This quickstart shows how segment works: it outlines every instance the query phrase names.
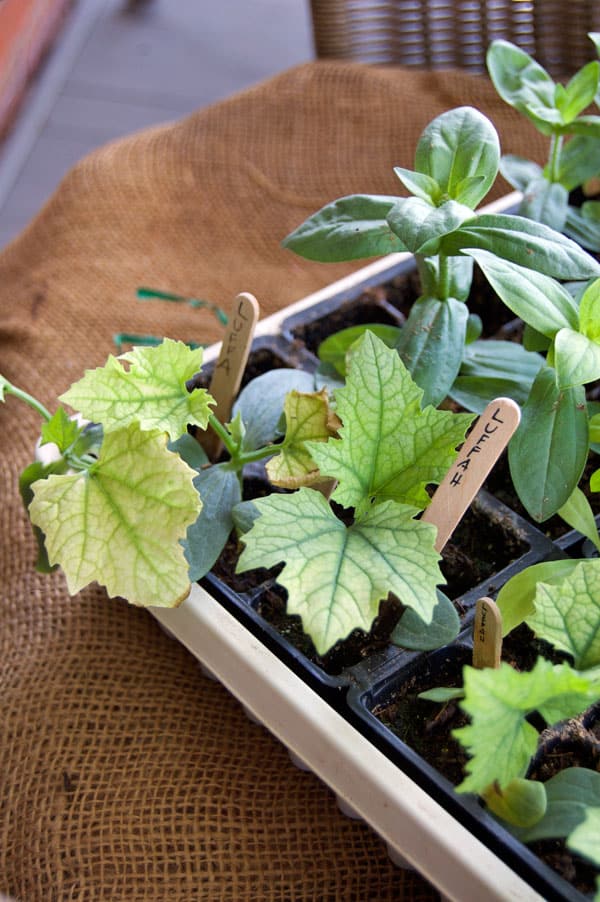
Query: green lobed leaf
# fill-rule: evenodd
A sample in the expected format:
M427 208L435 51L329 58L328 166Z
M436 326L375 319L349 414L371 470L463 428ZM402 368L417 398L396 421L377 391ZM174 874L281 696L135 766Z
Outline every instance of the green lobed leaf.
M243 388L233 406L232 412L234 416L240 414L244 424L243 449L249 451L262 447L274 441L282 435L282 422L285 398L289 391L296 390L304 392L312 392L316 386L313 374L297 369L276 368L268 371L252 380Z
M559 389L564 390L590 383L600 378L600 341L595 341L571 329L565 328L556 333L554 349L555 353L554 359Z
M399 337L400 327L377 323L370 323L346 328L334 333L326 338L318 347L317 355L322 362L332 365L339 374L345 377L347 373L346 358L348 352L351 347L366 331L370 331L383 341L389 347L394 347Z
M509 261L500 259L488 251L470 249L465 252L474 258L495 291L510 310L543 335L552 338L561 329L566 328L577 329L579 320L578 308L568 291L558 282L551 278Z
M453 231L472 216L472 209L453 200L447 200L436 208L429 202L415 196L407 198L399 198L389 212L387 218L388 223L393 232L398 236L408 250L415 254L430 255L437 253L441 237Z
M302 393L292 390L286 397L284 405L286 428L284 441L276 447L277 453L268 461L266 468L271 484L291 489L312 484L320 480L321 475L307 445L307 441L325 442L334 434L338 423L332 422L326 388L313 393Z
M587 807L583 820L569 835L567 841L568 848L600 867L600 844L599 840L600 832L600 806Z
M577 567L559 583L549 584L538 582L534 599L535 613L527 618L527 623L536 634L560 649L566 651L573 657L576 669L584 670L600 664L600 559L596 558L578 562Z
M43 423L41 430L41 444L51 443L55 444L60 452L66 451L76 440L81 431L79 424L67 414L63 407L59 407L49 421Z
M440 558L434 548L436 528L414 519L417 508L388 501L369 509L360 520L348 528L335 516L325 498L318 492L308 488L302 488L293 494L273 495L253 501L260 514L243 539L246 546L238 562L238 572L259 567L271 567L283 561L285 565L277 579L288 591L287 612L301 615L304 630L311 636L318 653L322 654L356 628L368 631L377 615L380 601L392 592L407 606L415 609L425 621L430 622L437 602L436 585L444 580L437 564Z
M282 245L305 258L321 262L337 262L387 254L406 250L405 246L391 230L386 220L387 214L398 198L393 196L351 195L337 200L327 205L310 217L283 240Z
M445 398L458 375L464 354L468 309L464 303L453 298L442 300L422 296L412 307L396 344L396 349L413 379L423 391L422 406L429 405L437 406Z
M183 545L186 559L189 565L189 580L193 582L203 577L212 567L221 553L233 528L232 509L242 501L241 488L237 473L226 464L218 464L201 471L194 479L194 486L202 502L202 508L196 521L189 526Z
M584 391L581 386L561 391L556 384L555 371L545 366L539 372L534 381L528 400L522 408L521 422L509 445L509 464L512 481L521 501L531 516L538 522L543 522L559 510L567 501L580 479L588 455L588 425Z
M538 742L538 731L526 721L527 715L537 710L550 723L575 715L583 711L593 701L598 690L598 684L575 671L568 664L554 665L539 657L534 667L530 672L519 672L503 661L499 668L476 669L466 665L463 672L465 695L460 707L471 717L471 724L452 732L471 756L466 766L467 775L457 789L461 792L484 793L490 785L496 783L502 792L514 778L523 777Z
M515 188L521 192L525 192L530 183L535 182L543 176L543 171L541 166L525 158L516 155L508 154L502 156L500 162L500 172L505 179Z
M415 170L432 178L439 185L442 195L472 209L486 196L497 175L500 156L498 135L490 120L473 107L464 106L442 113L427 125L418 142L415 155Z
M89 470L70 475L53 475L32 485L34 496L29 508L32 523L44 531L50 564L59 563L65 573L71 595L94 580L104 585L110 595L121 595L136 605L176 606L186 595L189 589L186 563L180 541L201 510L201 503L192 481L195 474L179 457L167 450L165 433L157 431L141 431L136 424L106 434L97 461Z
M325 443L311 443L309 449L322 474L337 479L339 483L333 495L334 500L346 507L360 507L374 498L379 502L387 499L416 505L422 509L430 502L425 485L440 483L456 455L456 447L464 440L465 432L473 419L472 415L438 411L431 407L421 410L422 391L411 378L398 355L370 333L366 333L353 353L351 367L346 386L336 392L337 412L343 424L339 432L340 438Z
M157 347L138 347L116 358L111 355L104 367L87 371L83 377L61 396L60 400L78 410L87 418L104 426L105 431L122 428L132 423L139 423L141 429L151 431L157 430L165 431L173 441L185 433L189 423L205 429L213 400L206 390L200 388L188 393L185 383L200 371L202 360L202 349L193 350L181 342L166 339ZM124 368L121 361L130 364L129 369Z
M574 242L547 226L522 217L506 214L486 214L482 213L442 238L440 244L441 252L450 255L464 253L467 249L489 251L497 257L557 279L585 280L600 276L600 265Z
M531 565L510 578L499 591L496 601L502 616L502 633L504 637L535 613L534 600L538 583L543 582L547 584L558 584L571 574L578 563L571 559L559 559Z

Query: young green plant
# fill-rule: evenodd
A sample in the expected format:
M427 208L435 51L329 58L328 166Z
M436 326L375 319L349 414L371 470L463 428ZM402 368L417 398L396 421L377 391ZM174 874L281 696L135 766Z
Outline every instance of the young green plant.
M352 195L333 201L304 222L283 241L284 246L305 257L323 262L349 260L407 250L415 255L422 291L396 341L396 348L411 375L424 391L423 403L437 405L449 394L463 363L470 316L465 302L471 289L473 261L464 251L477 248L558 279L584 280L600 274L600 266L574 242L545 225L521 217L504 214L475 214L475 207L485 198L498 173L500 155L499 138L490 120L472 107L461 107L438 116L424 130L416 147L414 171L398 167L394 171L411 197ZM509 348L487 348L487 364L477 370L481 378L497 379L498 370L508 376L523 366L522 351L515 343L512 359ZM480 408L498 394L496 384L483 401L480 396Z
M600 251L600 200L587 200L579 208L569 204L569 193L600 175L600 116L589 112L588 108L600 100L600 62L592 61L580 69L566 85L556 83L544 68L523 50L507 41L497 40L490 45L487 55L487 67L492 81L501 98L528 118L538 131L549 138L548 161L544 167L516 155L503 156L499 169L508 182L524 194L518 212L568 235L590 250ZM589 36L600 51L600 34L593 33Z

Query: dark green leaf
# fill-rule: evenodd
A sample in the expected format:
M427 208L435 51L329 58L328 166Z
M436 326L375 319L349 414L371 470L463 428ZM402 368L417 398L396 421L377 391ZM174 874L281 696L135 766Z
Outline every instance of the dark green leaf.
M565 131L573 135L586 136L592 138L600 138L600 116L595 115L579 116L579 118L565 127Z
M568 204L568 192L561 184L549 182L541 175L539 178L529 183L524 194L519 210L519 214L542 223L559 232L563 230L567 216Z
M435 208L429 203L418 198L399 198L389 213L387 219L389 226L410 252L428 255L437 253L440 238L456 229L463 222L472 216L472 211L467 207L450 200Z
M584 389L580 387L560 391L556 383L555 370L545 366L537 375L529 397L522 410L521 423L509 446L509 459L511 476L520 499L532 517L539 522L546 520L565 504L580 479L588 454L588 423Z
M201 470L205 465L209 463L209 459L199 442L190 433L186 433L178 439L168 445L169 450L179 454L182 458L192 469Z
M489 340L481 340L468 345L465 349L460 372L449 393L452 398L467 409L480 413L494 397L510 397L520 405L524 404L529 394L534 379L545 362L539 355L526 351L519 345L512 342Z
M546 336L536 330L528 324L525 324L523 330L522 345L527 351L534 352L546 352L550 346L551 340Z
M498 135L492 124L483 114L471 107L465 106L444 113L434 119L425 129L418 142L415 158L415 169L435 180L446 196L473 209L486 195L496 178L500 156Z
M480 214L443 238L440 247L441 252L449 255L460 254L466 249L477 249L486 250L501 258L559 279L582 280L600 276L600 265L574 242L546 226L523 217L505 214Z
M226 465L219 464L202 471L194 479L194 485L202 499L203 505L199 516L195 523L188 528L186 538L183 543L186 559L189 565L189 579L193 582L205 575L215 563L226 543L233 526L232 508L241 501L241 486L236 473Z
M565 87L564 92L557 104L565 123L570 123L587 107L593 102L598 86L600 71L600 64L596 61L592 61L578 70Z
M562 148L560 155L558 171L558 180L569 192L600 172L600 164L598 158L598 142L596 137L574 136Z
M465 344L469 345L479 339L483 330L483 325L480 315L471 312L468 316L465 339Z
M438 257L425 257L417 256L416 260L420 278L422 296L438 298L440 300L450 297L462 301L467 300L471 290L473 274L473 261L470 257L464 256L446 257L443 262L443 278L440 273L440 261Z
M317 353L320 360L331 365L342 376L346 376L346 356L349 349L367 330L378 336L388 347L394 347L399 338L400 328L385 324L373 323L349 327L331 335L320 344Z
M433 298L421 298L412 306L408 319L401 331L399 340L396 346L405 365L415 381L424 390L423 407L429 404L436 406L444 399L458 374L464 349L468 309L464 303L451 298L443 302Z
M496 89L505 102L527 115L544 134L552 134L544 120L539 115L550 115L555 109L555 83L543 67L524 51L508 41L496 40L490 46L487 53L487 66L490 77Z
M486 251L467 251L475 259L493 288L507 307L525 322L547 337L553 338L560 329L567 328L578 329L578 310L576 304L567 290L558 282L533 270L499 258Z
M380 255L407 250L399 239L390 229L385 218L398 198L390 196L353 195L341 198L326 206L309 218L283 240L282 245L305 258L322 262L336 262Z
M452 602L438 589L437 593L438 601L433 610L433 620L427 625L412 608L406 610L390 636L390 641L394 644L407 649L423 651L437 649L454 641L460 630L460 619Z
M565 228L565 233L590 251L596 252L600 252L600 223L595 216L586 216L584 212L586 208L590 214L594 210L586 205L579 209L569 206L567 213Z
M526 191L528 186L531 182L536 181L543 176L543 170L538 164L516 155L503 155L500 162L500 172L505 179L515 188L522 192Z

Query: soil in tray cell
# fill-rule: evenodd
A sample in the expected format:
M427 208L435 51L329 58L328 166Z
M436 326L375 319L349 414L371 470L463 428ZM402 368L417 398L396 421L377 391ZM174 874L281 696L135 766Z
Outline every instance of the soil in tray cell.
M469 648L455 646L432 656L402 684L390 690L386 700L380 691L377 703L372 712L390 731L409 746L455 786L462 781L468 757L462 747L452 736L452 731L468 723L469 719L462 711L458 701L451 701L443 705L418 698L419 693L439 686L454 687L462 685L462 666L471 663ZM600 702L579 716L546 729L542 721L534 725L541 730L538 748L527 777L544 781L565 768L577 766L600 770ZM562 840L544 840L531 845L532 851L584 894L594 891L596 869L570 853ZM529 670L540 653L556 663L569 657L555 650L547 643L535 639L527 626L523 625L513 632L504 642L502 657L518 669Z

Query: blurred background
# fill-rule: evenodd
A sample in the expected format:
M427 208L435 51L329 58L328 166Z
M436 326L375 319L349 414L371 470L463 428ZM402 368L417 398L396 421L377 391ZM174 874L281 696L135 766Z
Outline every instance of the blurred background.
M0 249L16 236L40 209L67 170L86 153L115 138L149 126L171 121L252 85L276 73L314 57L309 0L0 0Z

